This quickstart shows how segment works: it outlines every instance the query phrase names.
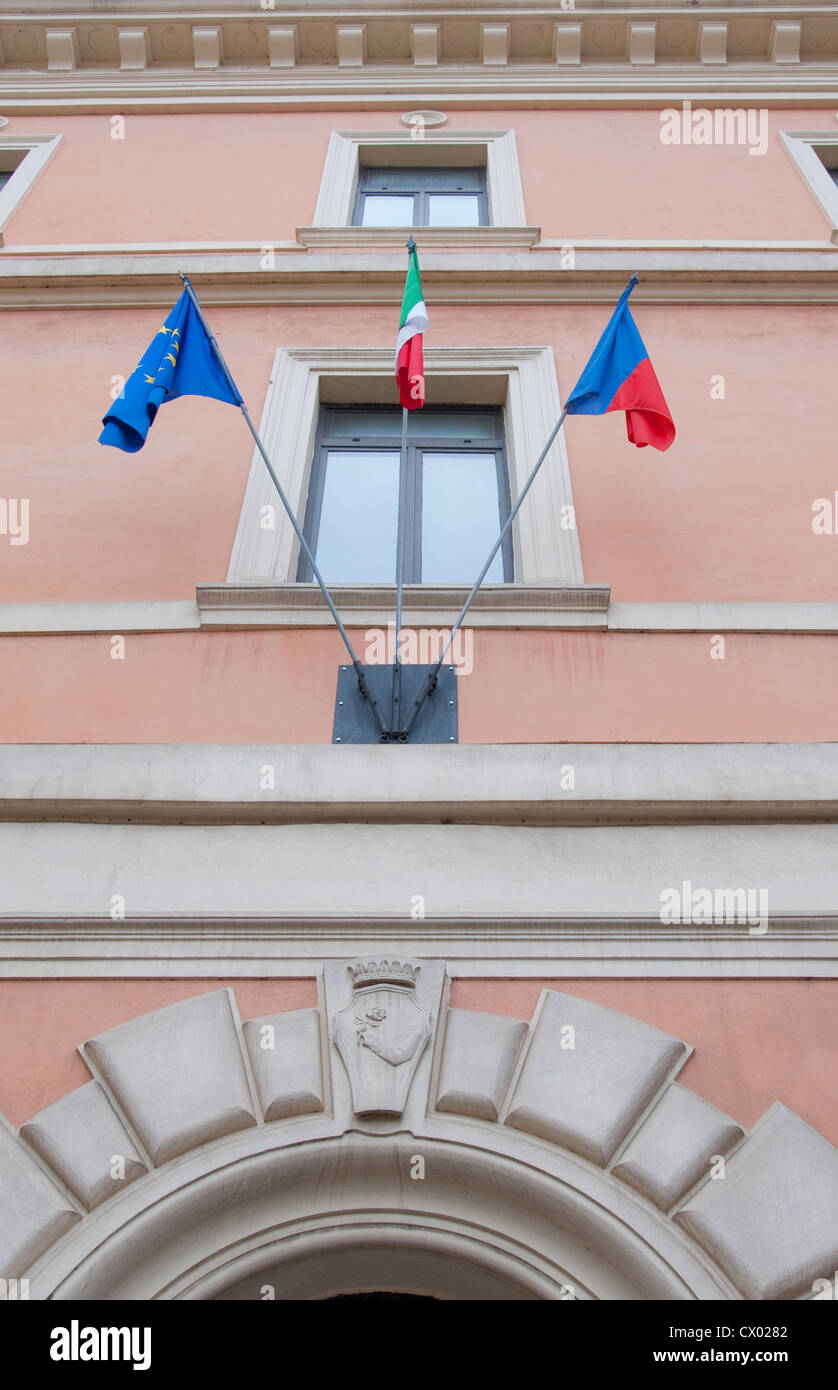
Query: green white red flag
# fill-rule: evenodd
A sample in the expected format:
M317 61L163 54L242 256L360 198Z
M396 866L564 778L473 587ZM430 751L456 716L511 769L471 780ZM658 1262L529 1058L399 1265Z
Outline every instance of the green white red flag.
M411 239L409 245L409 262L403 297L396 353L395 372L401 406L409 410L420 408L424 405L425 391L422 335L428 327L428 316L422 292L416 244Z

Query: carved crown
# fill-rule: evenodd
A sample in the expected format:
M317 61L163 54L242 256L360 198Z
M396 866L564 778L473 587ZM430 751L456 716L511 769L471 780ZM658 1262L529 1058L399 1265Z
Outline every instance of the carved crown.
M387 983L414 988L420 967L408 963L395 960L383 960L381 961L361 961L349 966L354 989L372 984Z

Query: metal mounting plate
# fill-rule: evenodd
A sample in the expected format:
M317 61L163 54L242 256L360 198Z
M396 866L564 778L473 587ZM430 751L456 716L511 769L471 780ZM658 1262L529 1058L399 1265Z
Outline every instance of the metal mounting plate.
M341 665L338 675L333 734L333 744L369 744L383 741L371 708L359 690L357 674L351 665ZM458 703L456 667L443 663L435 690L425 701L408 739L411 744L458 742ZM389 665L367 665L363 667L365 678L386 720L390 721L392 716L393 666ZM402 697L401 707L405 723L414 699L419 693L433 665L411 664L401 666Z

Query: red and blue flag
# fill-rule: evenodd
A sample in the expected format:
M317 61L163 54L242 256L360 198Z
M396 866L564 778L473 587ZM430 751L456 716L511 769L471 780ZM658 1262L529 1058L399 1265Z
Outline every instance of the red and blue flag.
M601 414L617 410L625 411L628 439L638 447L651 446L660 450L668 450L675 437L675 425L647 352L628 306L628 299L639 279L635 274L631 279L566 405L568 414Z

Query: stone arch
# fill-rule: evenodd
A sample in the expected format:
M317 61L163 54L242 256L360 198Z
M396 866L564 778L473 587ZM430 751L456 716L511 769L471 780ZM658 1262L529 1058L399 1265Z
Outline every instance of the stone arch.
M240 1023L232 989L215 990L121 1024L80 1047L93 1078L15 1130L0 1126L0 1276L27 1280L33 1298L308 1298L380 1288L441 1298L772 1299L805 1296L838 1266L838 1151L782 1105L772 1106L750 1133L675 1081L690 1050L681 1040L584 999L545 990L531 1023L449 1007L443 962L328 962L317 1007ZM364 1029L357 1002L371 992L394 1007L425 1011L428 1035L408 1062L381 1060L359 1046L358 1058L384 1082L371 1109L339 1032Z

